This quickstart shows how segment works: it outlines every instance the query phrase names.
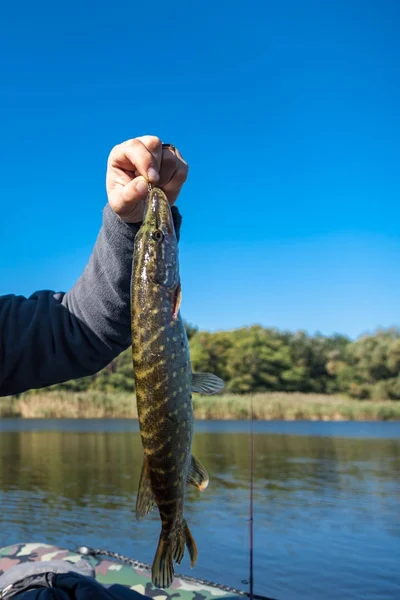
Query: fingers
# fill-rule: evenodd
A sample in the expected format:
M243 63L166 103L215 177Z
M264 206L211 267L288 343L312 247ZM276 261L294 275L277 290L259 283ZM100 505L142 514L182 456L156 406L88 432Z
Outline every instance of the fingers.
M147 149L151 153L152 157L152 164L147 171L147 178L150 183L157 183L159 180L159 175L162 158L163 151L162 144L161 140L155 136L150 136L148 135L137 138ZM140 172L141 175L145 177L144 172ZM150 174L151 169L155 170Z
M188 176L188 165L177 148L173 149L164 146L163 150L159 182L158 184L166 194L171 204L173 204L178 196L180 191Z
M159 173L162 156L162 144L160 139L155 136L142 136L125 142L114 147L110 154L109 163L111 167L123 170L129 175L134 178L140 175L151 183L157 184L159 180Z
M174 204L187 177L188 171L188 166L179 151L172 146L163 145L159 137L146 135L125 142L114 147L109 155L106 184L109 202L115 212L124 220L128 222L138 222L142 219L144 202L148 192L148 183L161 187L166 194L170 204Z
M127 211L131 210L139 201L144 201L147 195L148 191L148 185L147 180L140 176L132 180L124 186L122 193L122 198Z

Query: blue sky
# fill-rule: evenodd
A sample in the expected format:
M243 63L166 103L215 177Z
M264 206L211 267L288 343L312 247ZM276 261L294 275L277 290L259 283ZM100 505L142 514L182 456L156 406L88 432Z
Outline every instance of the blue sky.
M178 203L184 218L181 253L184 318L206 330L226 329L257 323L282 329L345 333L353 337L381 326L399 325L400 203L400 41L400 5L397 1L311 0L204 2L68 2L23 2L3 6L0 26L1 114L0 174L0 293L30 294L37 289L69 290L86 264L101 223L101 213L106 200L104 181L107 155L116 143L149 132L177 145L190 164L190 175Z

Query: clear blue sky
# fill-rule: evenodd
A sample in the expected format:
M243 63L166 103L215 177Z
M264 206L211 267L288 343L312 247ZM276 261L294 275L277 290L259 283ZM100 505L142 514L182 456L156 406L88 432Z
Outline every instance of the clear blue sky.
M107 155L114 144L149 132L177 145L190 164L190 177L178 202L184 218L181 248L182 316L203 329L226 329L257 323L282 329L345 333L353 337L381 326L399 324L400 273L400 2L385 0L317 0L181 2L28 2L24 0L2 6L0 29L1 92L0 185L0 293L29 294L38 289L69 290L84 268L101 224L101 212L106 200L104 181Z

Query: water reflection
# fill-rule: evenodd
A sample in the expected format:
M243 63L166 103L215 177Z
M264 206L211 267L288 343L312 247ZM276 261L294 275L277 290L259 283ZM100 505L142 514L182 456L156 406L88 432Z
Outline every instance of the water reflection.
M395 439L359 439L331 437L256 434L254 467L256 590L280 598L327 598L373 598L396 597L394 592L400 592L400 580L396 558L400 556L400 442ZM134 507L141 466L142 452L139 434L135 432L5 431L0 435L0 493L1 511L0 546L14 542L39 540L72 546L81 543L105 546L150 562L153 556L159 525L156 512L140 525L134 520ZM248 540L249 436L245 433L223 433L197 432L192 452L207 466L211 479L210 487L202 494L193 488L189 489L186 514L199 546L199 563L195 574L241 587L241 579L247 578Z
M137 481L140 473L142 452L139 434L127 432L112 434L107 433L5 432L0 437L0 471L2 490L12 487L25 491L41 489L75 500L115 490L118 495L130 496L136 493ZM357 491L361 481L374 481L371 491L380 495L385 495L385 483L400 481L400 442L393 440L367 440L257 434L254 441L255 456L254 475L258 492L265 494L265 490L282 494L298 493L301 489L322 491L335 489L341 492ZM212 477L212 486L240 489L247 489L250 475L249 464L249 437L245 434L210 434L202 433L195 436L193 451L206 465Z

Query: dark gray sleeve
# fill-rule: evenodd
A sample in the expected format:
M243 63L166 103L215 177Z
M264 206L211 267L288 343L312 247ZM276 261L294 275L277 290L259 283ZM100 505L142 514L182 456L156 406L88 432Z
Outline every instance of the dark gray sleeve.
M90 259L82 275L72 289L67 294L50 291L38 291L28 298L10 295L0 297L0 396L10 395L90 375L100 370L131 344L130 317L130 290L134 241L139 226L122 222L107 204L103 213L103 223ZM180 216L175 206L173 212L179 231L180 225Z

